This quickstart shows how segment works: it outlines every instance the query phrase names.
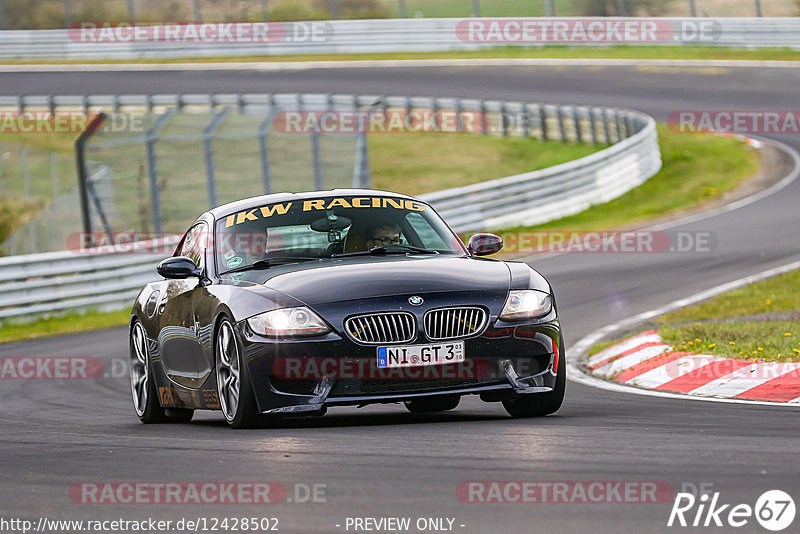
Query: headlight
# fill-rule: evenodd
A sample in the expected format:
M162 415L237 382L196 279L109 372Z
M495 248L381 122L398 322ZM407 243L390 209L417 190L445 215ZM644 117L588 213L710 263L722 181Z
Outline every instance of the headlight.
M503 310L499 318L505 321L512 321L542 317L550 313L552 306L552 301L550 295L544 292L533 290L512 290L509 294Z
M271 336L304 336L324 334L331 331L322 319L307 307L299 307L297 308L287 308L275 310L252 317L247 320L248 324L256 333Z

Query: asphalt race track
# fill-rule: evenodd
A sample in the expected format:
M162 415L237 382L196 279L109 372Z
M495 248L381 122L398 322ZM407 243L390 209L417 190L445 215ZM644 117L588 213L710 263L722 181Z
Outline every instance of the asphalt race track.
M554 416L538 420L511 420L499 406L467 397L457 411L445 415L413 416L398 405L331 410L323 419L294 420L281 429L229 431L219 414L201 414L192 425L148 427L139 423L132 409L127 376L89 381L1 381L0 516L63 519L125 519L252 516L277 517L282 532L345 532L346 517L453 517L456 533L512 532L677 532L690 530L666 526L673 501L651 504L474 504L458 501L455 489L461 481L510 480L559 481L667 481L677 492L683 484L712 484L722 503L753 505L764 490L781 489L800 500L798 407L776 407L657 398L610 392L569 382L564 407ZM663 121L674 110L796 110L800 69L743 68L529 67L436 68L313 69L283 72L45 73L0 73L0 94L306 91L438 95L626 106L646 112ZM737 210L679 226L672 230L712 233L718 243L712 252L648 254L571 254L532 261L554 284L568 344L607 324L725 282L800 259L800 180L781 191ZM72 503L67 490L81 481L255 481L279 481L293 492L294 484L326 483L326 503L285 503L269 506L197 506L89 505ZM104 360L128 361L125 328L0 346L0 356L95 356ZM783 135L775 138L800 150L799 136ZM753 519L738 532L765 532Z

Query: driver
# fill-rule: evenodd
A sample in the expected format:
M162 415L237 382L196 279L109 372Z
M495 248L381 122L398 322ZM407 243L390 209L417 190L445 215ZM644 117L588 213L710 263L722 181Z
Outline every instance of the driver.
M401 244L403 241L401 237L401 229L399 225L389 222L379 222L370 224L365 228L366 244L367 250L377 247L393 244Z
M228 252L223 255L224 263L227 265L232 259L234 264L249 265L265 258L267 251L267 231L253 225L243 230L231 234L231 248Z

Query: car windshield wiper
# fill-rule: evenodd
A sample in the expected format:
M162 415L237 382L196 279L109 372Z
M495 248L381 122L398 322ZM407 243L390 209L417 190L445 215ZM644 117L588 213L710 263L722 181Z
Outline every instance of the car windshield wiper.
M369 250L365 251L354 252L338 254L335 254L331 257L346 257L351 256L374 255L397 254L405 254L411 252L422 254L439 254L439 251L430 249L426 249L405 244L391 244L383 246L375 247Z
M241 272L253 270L264 270L268 269L273 265L290 263L294 262L311 261L319 260L321 258L313 257L294 256L288 257L276 257L258 260L254 263L239 267L223 272L222 274Z

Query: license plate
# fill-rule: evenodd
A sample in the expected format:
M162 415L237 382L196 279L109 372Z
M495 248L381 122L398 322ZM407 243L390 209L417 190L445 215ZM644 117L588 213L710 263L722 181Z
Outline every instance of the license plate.
M377 347L377 362L378 368L395 368L437 365L464 361L464 341L459 342L382 347Z

